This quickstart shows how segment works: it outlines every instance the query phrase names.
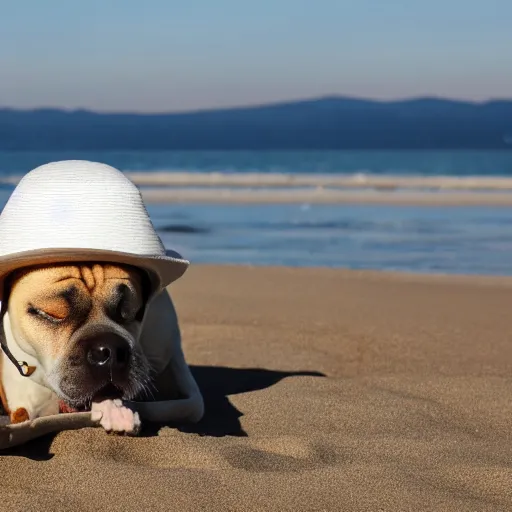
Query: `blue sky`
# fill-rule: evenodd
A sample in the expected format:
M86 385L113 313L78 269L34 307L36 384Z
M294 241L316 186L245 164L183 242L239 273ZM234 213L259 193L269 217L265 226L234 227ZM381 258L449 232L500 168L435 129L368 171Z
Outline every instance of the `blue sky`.
M512 0L309 0L238 0L86 0L0 0L0 105L18 107L47 106L82 107L105 111L169 111L248 104L335 94L380 98L392 98L429 95L479 99L512 97Z

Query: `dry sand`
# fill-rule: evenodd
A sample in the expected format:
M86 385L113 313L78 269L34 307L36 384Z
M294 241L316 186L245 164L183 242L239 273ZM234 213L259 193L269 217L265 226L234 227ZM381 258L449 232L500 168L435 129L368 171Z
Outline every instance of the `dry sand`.
M205 393L207 412L204 422L190 429L148 429L141 438L115 438L98 429L66 432L34 442L0 457L2 510L109 510L316 511L512 511L512 348L511 279L421 277L348 271L196 266L171 288L181 320L186 355Z

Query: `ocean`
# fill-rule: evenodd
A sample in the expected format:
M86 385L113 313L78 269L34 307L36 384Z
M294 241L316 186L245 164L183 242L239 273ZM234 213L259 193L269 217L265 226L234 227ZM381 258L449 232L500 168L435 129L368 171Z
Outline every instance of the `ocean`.
M365 173L371 175L416 176L512 176L512 150L504 151L156 151L117 152L113 151L92 152L88 151L60 152L16 152L0 151L0 175L24 173L37 166L50 161L69 159L84 159L104 162L125 171L183 171L195 173L208 172L243 173L253 172L266 173L329 174L342 174L349 175Z
M195 263L231 263L257 265L320 266L428 273L512 275L512 208L493 206L452 207L313 204L204 204L176 203L172 204L148 204L148 210L164 243ZM512 151L406 151L202 152L0 152L0 177L20 175L45 162L66 159L84 159L105 162L125 171L149 172L224 173L237 175L247 173L359 176L440 177L512 177ZM4 183L0 189L0 202L2 207L14 186Z

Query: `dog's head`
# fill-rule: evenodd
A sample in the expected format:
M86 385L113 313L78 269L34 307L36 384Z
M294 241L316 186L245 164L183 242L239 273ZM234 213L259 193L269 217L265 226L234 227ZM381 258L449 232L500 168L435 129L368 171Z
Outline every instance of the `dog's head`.
M91 400L99 398L133 398L149 384L149 366L139 344L139 338L147 301L149 285L146 275L137 269L119 264L65 264L31 268L15 272L6 282L10 325L12 335L21 349L35 357L45 374L47 383L63 401L72 407L79 408L88 405Z

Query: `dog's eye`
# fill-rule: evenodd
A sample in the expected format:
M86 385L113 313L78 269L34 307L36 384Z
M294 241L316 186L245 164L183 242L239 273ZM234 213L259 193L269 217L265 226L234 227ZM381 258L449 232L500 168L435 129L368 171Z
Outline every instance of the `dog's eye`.
M130 323L137 319L138 308L136 296L133 293L125 284L121 284L117 288L114 298L108 309L108 313L111 318L120 323Z
M65 319L53 315L47 312L35 307L31 305L30 304L27 311L30 315L38 317L43 319L54 324L57 324L63 321Z
M130 323L137 319L137 311L134 311L132 304L122 301L118 306L115 311L113 318L121 323Z

